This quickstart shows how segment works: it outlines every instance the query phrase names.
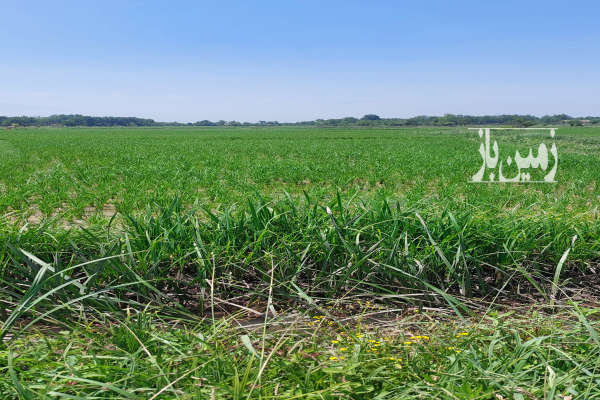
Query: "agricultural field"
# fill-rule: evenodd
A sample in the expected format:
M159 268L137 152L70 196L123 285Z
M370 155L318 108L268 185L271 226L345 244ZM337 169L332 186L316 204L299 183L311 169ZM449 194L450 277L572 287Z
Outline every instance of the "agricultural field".
M0 372L0 398L361 399L600 399L600 301L600 127L559 127L555 139L559 160L555 183L469 183L482 164L477 131L460 128L423 127L391 129L267 127L162 128L31 128L0 131ZM504 156L552 142L541 129L494 133Z

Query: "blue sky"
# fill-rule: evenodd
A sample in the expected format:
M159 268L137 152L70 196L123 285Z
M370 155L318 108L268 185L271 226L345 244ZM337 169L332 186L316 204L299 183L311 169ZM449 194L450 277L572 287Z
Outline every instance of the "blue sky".
M574 115L600 115L600 2L596 1L332 1L290 0L268 1L22 1L3 0L0 6L2 21L0 28L0 115L45 115L61 113L147 117L162 121L230 120L247 121L268 120L291 121L352 116L374 113L387 117L406 117L415 115L529 113L539 115L565 112Z

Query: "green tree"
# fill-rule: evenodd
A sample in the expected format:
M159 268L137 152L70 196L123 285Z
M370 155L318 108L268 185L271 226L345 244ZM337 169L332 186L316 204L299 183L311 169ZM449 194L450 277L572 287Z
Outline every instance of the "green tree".
M372 114L366 114L360 119L364 120L368 120L371 121L380 120L380 117L378 115Z

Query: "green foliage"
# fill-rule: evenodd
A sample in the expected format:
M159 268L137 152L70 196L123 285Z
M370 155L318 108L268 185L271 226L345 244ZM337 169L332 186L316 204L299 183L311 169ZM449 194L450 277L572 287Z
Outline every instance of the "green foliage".
M256 123L220 120L216 122L203 120L192 123L166 122L157 122L151 119L145 119L133 117L96 117L80 115L61 115L38 117L18 116L12 117L0 116L0 126L85 126L89 127L132 126L268 126L285 126L306 125L329 126L455 126L478 125L509 125L526 127L538 124L545 125L559 125L567 122L573 126L582 126L581 121L565 114L549 115L538 117L530 115L499 115L477 116L446 114L442 116L419 116L408 118L381 118L375 114L366 114L360 120L353 117L348 117L337 119L321 119L289 123L281 123L277 121L260 121ZM600 117L584 117L592 124L600 122Z
M52 130L4 132L1 142L6 168L0 171L3 194L0 207L5 216L0 223L0 277L12 303L27 295L22 283L41 291L65 282L65 275L77 280L69 289L77 293L83 284L93 292L109 287L116 307L132 292L161 303L168 302L159 292L166 289L183 302L206 304L212 270L221 284L213 288L222 296L263 297L271 264L276 263L274 295L280 299L296 297L298 286L311 296L339 296L352 291L375 290L389 296L408 290L428 290L432 287L468 296L488 295L499 288L512 289L525 282L546 298L567 275L590 272L598 264L600 223L593 206L599 193L600 170L587 167L598 162L600 143L596 129L586 128L558 131L560 166L557 185L473 185L466 182L479 166L477 134L457 130L425 128L394 130L317 130L303 129L257 130L216 128L208 130ZM506 149L537 146L540 137L529 133L516 138L502 138ZM21 248L56 270L36 282L41 264L22 253ZM53 293L37 306L67 301L73 293ZM578 239L559 269L555 268L576 234ZM114 288L116 282L135 286ZM34 209L43 215L32 221ZM146 284L151 281L159 289L150 289Z
M599 171L600 137L597 128L564 128L556 134L560 160L557 185L473 185L466 182L480 165L477 134L456 128L354 129L254 128L225 126L220 128L92 129L25 129L0 132L0 299L1 303L0 398L313 398L317 399L508 398L595 398L600 384L597 309L568 303L566 285L586 287L575 277L594 274L600 259L600 222L597 209ZM495 306L474 301L476 297L513 299L520 294L550 303L548 311L499 316ZM526 131L498 139L504 152L537 147L540 133ZM258 315L260 330L248 327ZM347 121L369 125L377 120Z
M361 119L363 120L374 121L382 119L377 115L373 114L366 114Z
M600 223L581 224L574 228L570 219L533 220L527 215L498 220L483 219L466 210L456 212L419 210L397 202L377 201L345 204L339 195L332 201L322 206L309 200L269 202L263 199L252 201L244 208L215 212L197 205L185 207L179 198L163 205L148 209L140 216L129 215L122 220L120 229L108 234L87 230L83 235L67 232L58 236L50 230L38 230L34 236L14 232L7 235L3 280L14 283L13 291L19 291L15 282L35 282L36 294L42 286L54 287L65 274L91 287L101 288L116 279L120 283L131 282L146 296L152 293L135 282L140 280L154 282L184 299L200 288L207 290L206 280L214 273L221 283L216 289L219 296L232 297L241 294L260 297L269 281L268 277L272 259L276 261L274 294L279 298L294 298L297 284L310 296L335 297L376 289L382 294L392 295L407 290L427 290L430 286L471 296L487 295L499 288L512 289L526 279L544 295L557 290L558 280L554 269L545 267L556 263L571 248L568 261L561 259L560 268L574 273L585 272L585 264L595 260L600 249ZM47 281L39 277L39 265L54 261L56 272ZM19 248L32 252L45 261L31 261L31 257L14 250ZM113 292L121 300L130 287ZM572 244L570 240L575 231L579 239ZM102 261L85 264L94 258Z
M0 375L0 388L3 398L54 398L171 398L258 399L262 398L367 399L402 399L425 398L458 399L594 398L600 395L600 347L591 337L599 322L583 317L579 320L565 312L555 316L536 311L518 315L490 313L477 323L456 324L442 321L437 310L405 317L401 327L368 325L357 322L370 311L366 310L340 324L335 317L314 319L307 315L286 323L287 329L278 328L281 321L275 320L263 331L250 328L235 328L233 322L222 321L218 327L211 324L184 325L180 320L165 321L157 320L152 324L91 321L86 324L73 323L58 332L31 333L0 350L0 369L11 372ZM265 353L263 360L249 349Z
M111 340L116 347L130 354L135 353L145 348L148 344L151 337L152 321L151 316L143 312L140 312L132 318L128 315L124 321L120 321L113 325L110 330ZM153 350L158 350L156 345L152 345Z
M544 210L560 214L569 207L575 216L588 209L587 202L595 202L598 189L592 185L600 180L600 170L586 167L599 161L600 137L596 128L562 128L557 131L560 162L558 176L561 185L531 186L508 185L491 187L465 184L480 166L479 139L476 133L456 128L340 129L273 128L231 128L66 129L26 129L0 132L0 151L2 162L0 173L0 215L10 214L20 225L34 214L42 215L62 226L111 214L114 207L125 213L138 212L154 202L166 203L177 194L185 204L191 204L197 199L203 204L216 208L244 204L257 193L282 198L284 190L296 199L305 191L315 200L326 201L339 190L346 199L358 195L365 198L382 197L409 203L454 210L476 206L477 211L490 215L505 214L509 208L520 212L533 205L532 213L542 214ZM509 141L502 139L499 146L508 155L508 150L519 149L525 155L530 147L538 146L541 133L534 132Z
M9 126L13 125L20 126L87 126L91 127L131 126L151 126L156 124L154 120L150 119L145 119L133 117L97 117L81 115L62 115L54 115L47 117L29 117L25 116L13 117L8 117L0 116L0 126Z

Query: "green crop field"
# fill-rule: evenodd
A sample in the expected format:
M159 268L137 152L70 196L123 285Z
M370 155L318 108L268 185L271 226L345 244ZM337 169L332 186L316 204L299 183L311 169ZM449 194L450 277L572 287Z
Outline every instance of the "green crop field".
M499 211L517 205L524 210L535 204L536 209L555 212L568 207L570 215L588 212L590 203L597 200L600 170L596 168L600 154L600 128L560 128L556 140L560 157L558 185L521 187L470 186L465 184L482 164L478 153L479 139L475 132L457 128L371 129L302 129L294 128L180 129L174 128L74 129L26 129L15 131L0 131L0 151L2 156L0 213L15 211L20 217L39 209L44 216L59 213L68 219L83 216L87 206L99 209L110 203L127 212L139 210L154 202L165 202L178 195L186 204L198 200L202 205L244 206L247 200L258 195L280 198L285 191L294 197L305 192L319 200L329 201L339 191L348 196L357 196L364 199L381 198L442 208L449 207ZM536 131L511 137L525 151L539 143L538 137L549 138ZM508 145L499 136L501 152Z
M600 245L600 127L560 127L554 140L542 129L493 132L503 160L517 149L523 154L555 141L558 151L557 183L469 183L482 164L477 131L460 128L412 128L390 129L268 127L178 128L31 128L0 131L0 337L0 398L261 398L367 399L426 398L471 399L600 399L600 342L598 316Z

